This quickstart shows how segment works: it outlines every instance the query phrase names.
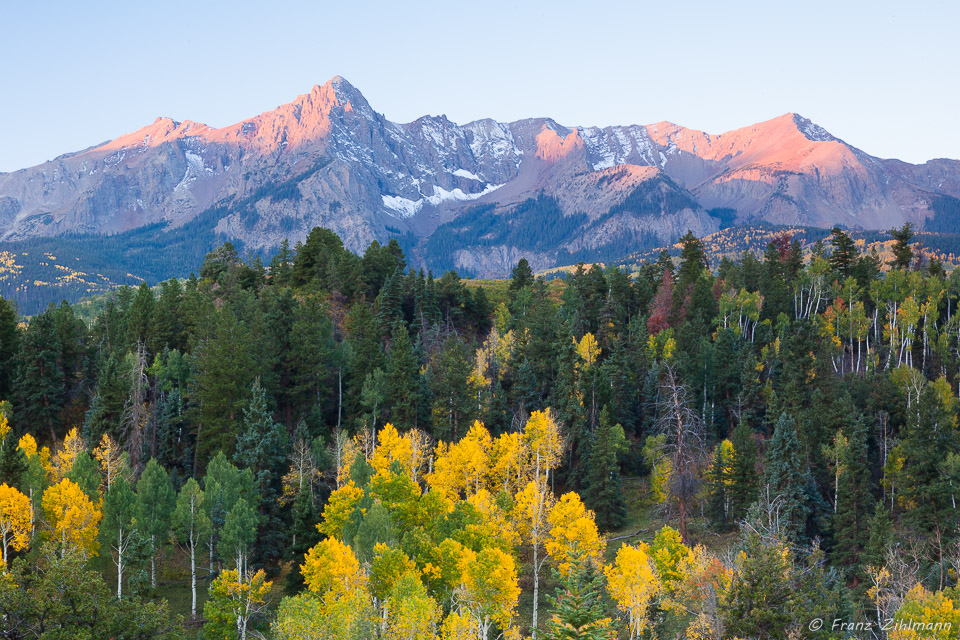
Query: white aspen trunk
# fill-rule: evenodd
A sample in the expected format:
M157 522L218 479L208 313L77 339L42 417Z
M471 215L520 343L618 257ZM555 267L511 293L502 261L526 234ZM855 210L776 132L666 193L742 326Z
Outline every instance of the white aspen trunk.
M532 619L531 636L532 640L536 640L537 636L538 614L539 577L538 544L533 544L533 554L534 558L533 562L534 574L533 599L533 608Z
M197 596L196 585L196 564L195 560L196 542L191 532L190 541L190 552L191 574L191 586L192 600L191 613L192 619L196 619Z
M118 600L122 599L122 587L123 565L123 559L122 550L118 548L118 558L117 565L118 569L117 586L117 596ZM122 540L122 534L118 537ZM119 546L122 546L122 542L121 542Z

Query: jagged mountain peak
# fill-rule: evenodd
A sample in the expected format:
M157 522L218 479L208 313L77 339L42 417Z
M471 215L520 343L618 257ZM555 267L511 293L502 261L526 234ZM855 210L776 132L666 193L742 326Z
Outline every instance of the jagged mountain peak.
M424 249L423 260L444 253L452 266L487 275L509 272L510 262L535 245L540 266L559 259L563 249L589 259L601 247L632 247L637 242L670 242L690 229L703 234L719 224L707 211L726 208L729 220L889 229L907 219L921 228L932 213L931 192L960 197L960 162L929 163L923 167L875 159L843 142L812 121L794 112L717 135L663 121L648 125L568 126L546 116L503 123L489 118L460 125L444 115L427 115L408 123L394 123L374 111L362 93L342 76L335 76L284 104L221 129L165 117L102 145L62 157L38 167L0 176L0 233L8 239L75 233L116 233L155 223L187 224L206 212L219 217L202 221L218 236L242 241L247 247L269 249L285 238L298 241L317 224L336 231L353 250L395 234L425 237L465 216L479 236L467 242L459 231ZM503 235L493 227L516 224L511 218L518 210L533 227Z
M821 126L802 116L796 113L786 114L791 116L795 124L800 131L809 140L819 142L828 142L837 141L838 139Z

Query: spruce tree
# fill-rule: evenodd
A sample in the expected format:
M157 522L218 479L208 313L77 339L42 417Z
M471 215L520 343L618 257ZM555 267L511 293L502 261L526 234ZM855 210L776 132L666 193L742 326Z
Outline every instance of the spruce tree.
M752 431L746 422L741 421L731 435L731 442L733 446L733 455L729 478L730 486L728 491L730 504L729 511L729 518L736 523L746 516L747 511L757 498L759 479L757 470L758 454Z
M600 414L598 427L591 440L583 483L583 497L585 504L596 514L595 521L600 529L609 531L617 528L623 524L626 516L626 507L620 475L619 455L627 449L627 443L622 425L613 423L608 407L604 406Z
M869 531L869 512L873 499L870 492L870 470L868 466L868 454L866 429L862 419L858 419L855 423L846 445L841 453L841 469L837 484L837 491L833 527L834 536L833 557L834 562L844 568L850 578L854 578L858 575L861 564L861 556L868 541Z
M237 442L234 459L238 466L248 469L253 475L256 484L259 501L248 505L260 513L260 542L258 549L262 560L282 557L286 545L285 526L279 501L282 491L282 476L286 467L287 439L286 432L280 424L275 422L268 408L265 391L257 378L252 386L250 404L244 411L244 416Z
M833 250L828 261L832 269L838 273L842 279L851 275L856 265L859 256L859 252L854 241L838 227L831 229Z
M387 362L388 402L390 418L399 429L408 429L416 426L416 420L419 380L418 367L408 332L401 322L393 325L391 344Z
M545 640L609 640L617 635L609 617L605 617L605 609L603 601L603 575L591 561L578 557L572 561L567 575L556 574L559 584L555 597L548 596L552 614L544 636Z
M784 412L778 419L773 435L767 447L765 463L766 473L765 481L770 500L779 500L779 519L782 529L780 533L788 539L799 540L804 538L806 531L806 523L809 512L808 497L805 490L809 473L804 460L795 421Z

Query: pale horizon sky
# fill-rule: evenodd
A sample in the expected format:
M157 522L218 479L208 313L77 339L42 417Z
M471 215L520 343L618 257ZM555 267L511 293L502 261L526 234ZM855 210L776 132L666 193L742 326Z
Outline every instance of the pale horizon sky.
M565 125L647 124L664 120L716 134L795 111L872 155L920 162L939 157L960 158L960 85L960 40L955 33L960 17L960 2L763 1L583 2L354 2L350 3L298 2L129 2L69 3L58 0L47 3L15 3L5 8L0 55L5 96L0 101L0 171L13 171L103 142L146 125L160 115L223 127L289 101L335 75L344 76L364 94L374 109L394 121L408 122L422 115L444 114L460 124L487 116L503 121L546 115Z

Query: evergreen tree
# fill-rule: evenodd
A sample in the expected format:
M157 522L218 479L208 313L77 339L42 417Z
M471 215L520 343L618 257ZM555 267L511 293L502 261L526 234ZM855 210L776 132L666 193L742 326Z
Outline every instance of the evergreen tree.
M430 391L433 398L432 421L437 437L447 440L451 439L456 440L458 435L465 433L476 417L477 401L470 379L473 369L473 355L466 342L457 335L453 334L444 341L431 360L429 374Z
M199 344L192 392L200 409L200 418L196 438L195 471L218 451L232 452L235 439L232 431L247 404L248 392L257 370L252 355L250 334L247 329L236 317L229 306L225 306L215 317L212 335Z
M0 399L7 399L12 397L16 368L14 359L19 349L21 337L18 326L18 314L14 302L0 297Z
M745 517L750 506L756 501L759 481L757 469L758 454L752 431L745 422L741 421L731 434L733 453L729 477L730 485L728 490L729 498L729 516L732 521L738 522Z
M578 557L572 561L569 571L565 574L556 574L559 584L555 597L548 596L552 614L544 638L548 640L610 640L617 636L609 617L604 616L605 610L603 599L603 576L592 562Z
M93 503L100 499L99 487L101 479L99 471L99 464L87 451L83 450L76 455L71 468L66 475L68 479L77 484L84 493Z
M620 474L619 455L627 449L627 443L622 425L613 423L608 407L604 406L600 414L598 427L591 440L584 480L583 498L585 503L595 513L597 526L602 530L614 530L624 523L626 515L626 507Z
M61 345L57 334L51 306L47 311L32 318L22 337L16 361L16 378L14 394L18 415L18 422L37 430L44 429L50 434L52 440L56 440L63 429L57 417L64 405L64 375L60 359Z
M282 557L286 542L285 529L279 499L282 492L282 476L286 463L287 441L286 433L280 424L274 421L268 409L265 391L257 378L252 387L250 404L245 410L240 434L237 439L235 462L253 473L260 502L248 505L259 511L261 524L259 552L264 560Z
M838 273L842 280L851 275L859 257L859 252L854 241L838 227L831 229L833 250L828 261L832 269Z
M407 429L417 426L416 418L419 380L417 363L407 330L400 322L393 326L392 337L387 364L388 396L387 405L389 409L390 418L398 428Z
M534 274L526 258L520 258L516 267L512 270L509 291L516 292L524 288L532 285L534 281Z
M894 268L907 270L913 260L913 252L909 244L914 235L912 224L906 221L903 226L898 229L892 229L888 232L894 237L894 243L892 250L894 257L890 264Z
M867 433L862 419L858 419L854 424L853 429L840 455L841 461L837 486L835 512L833 518L834 541L833 556L834 562L845 569L850 577L857 579L861 563L861 556L868 541L869 531L868 513L874 498L870 495L870 470L868 466Z
M782 535L789 539L800 540L805 536L807 518L809 514L809 501L805 490L809 473L804 460L795 421L784 412L778 419L773 435L767 447L765 463L766 475L765 479L767 495L771 501L779 500L778 509Z

